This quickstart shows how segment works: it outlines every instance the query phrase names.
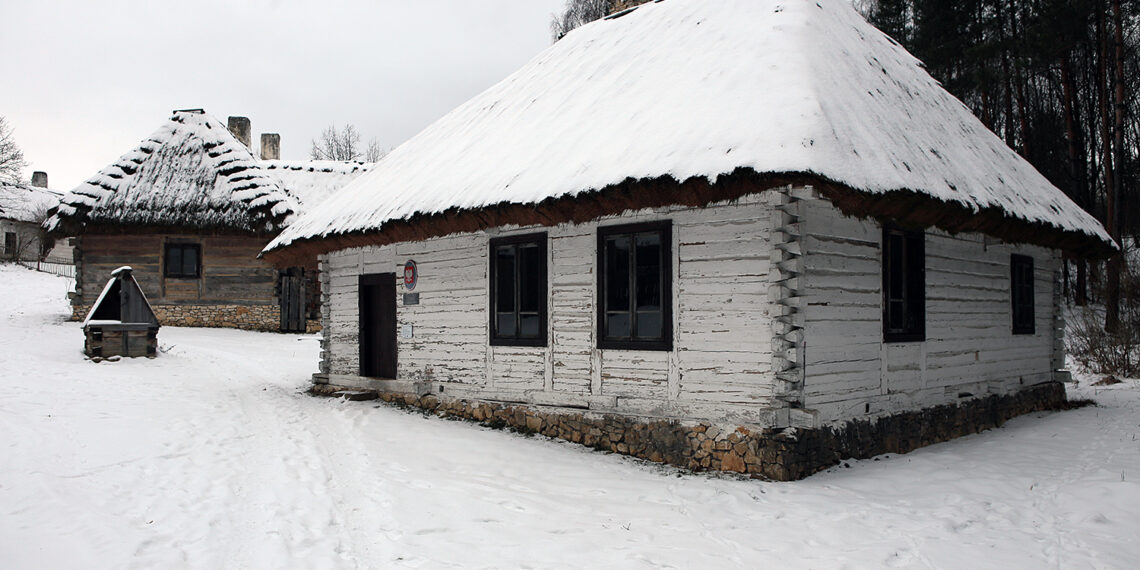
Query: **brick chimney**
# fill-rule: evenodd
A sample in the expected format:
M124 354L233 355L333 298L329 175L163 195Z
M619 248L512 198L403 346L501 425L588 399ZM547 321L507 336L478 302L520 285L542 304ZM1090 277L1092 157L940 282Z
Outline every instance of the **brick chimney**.
M260 141L260 158L263 160L280 160L280 135L277 133L262 133Z
M251 126L250 119L246 117L230 116L228 119L228 129L234 137L244 144L247 148L251 148Z
M42 171L34 171L32 175L31 184L32 186L42 188L48 188L48 176L46 172Z

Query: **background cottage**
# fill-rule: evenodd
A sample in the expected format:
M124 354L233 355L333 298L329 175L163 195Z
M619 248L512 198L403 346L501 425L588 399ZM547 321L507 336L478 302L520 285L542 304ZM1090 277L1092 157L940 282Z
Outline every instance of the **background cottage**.
M262 135L262 161L251 154L249 119L231 116L229 128L201 110L175 111L170 120L139 146L66 195L45 225L54 235L75 235L77 282L72 315L82 319L96 298L108 273L119 266L130 265L161 323L188 326L218 326L262 330L302 331L315 329L319 298L313 270L316 259L307 259L280 271L256 258L261 248L287 224L293 213L326 197L330 190L368 169L361 163L287 162L278 160L280 138L273 134Z
M35 261L44 260L70 263L70 251L64 243L57 247L54 241L48 238L41 226L49 211L59 203L61 194L47 188L47 173L37 171L33 175L32 185L18 184L0 180L0 239L0 259L23 261Z

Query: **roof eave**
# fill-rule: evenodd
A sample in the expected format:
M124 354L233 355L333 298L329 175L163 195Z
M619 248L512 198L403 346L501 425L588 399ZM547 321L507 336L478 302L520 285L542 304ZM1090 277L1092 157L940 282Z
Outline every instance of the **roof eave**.
M924 193L903 190L881 193L861 191L812 173L759 173L747 168L738 168L733 173L720 175L714 183L703 177L694 177L680 182L669 176L647 179L629 179L601 190L548 199L536 204L505 203L474 209L450 209L442 213L418 215L408 219L392 220L375 229L299 239L263 252L260 256L278 267L290 266L326 253L348 248L421 240L453 234L480 231L504 225L551 226L563 223L581 223L630 210L675 205L697 207L786 186L810 186L818 190L846 215L862 218L888 219L903 225L924 228L934 227L951 233L980 232L1012 243L1028 243L1062 250L1071 256L1101 258L1114 254L1115 246L1091 235L1015 218L996 208L978 212L960 204L943 201Z

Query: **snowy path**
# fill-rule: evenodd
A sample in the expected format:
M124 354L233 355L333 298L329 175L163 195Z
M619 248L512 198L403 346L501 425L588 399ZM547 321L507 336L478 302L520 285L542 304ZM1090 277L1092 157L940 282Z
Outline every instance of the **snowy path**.
M1079 388L1100 403L1100 407L1020 418L997 430L904 455L857 462L796 483L772 483L688 474L541 438L529 438L364 403L317 399L302 395L319 351L315 337L164 327L158 338L167 351L158 358L95 364L83 359L78 325L64 322L66 281L0 264L0 283L9 293L0 303L0 541L0 568L357 568L380 567L445 568L519 567L746 568L776 565L794 568L930 567L939 568L1130 568L1140 564L1140 384L1134 381L1106 389Z

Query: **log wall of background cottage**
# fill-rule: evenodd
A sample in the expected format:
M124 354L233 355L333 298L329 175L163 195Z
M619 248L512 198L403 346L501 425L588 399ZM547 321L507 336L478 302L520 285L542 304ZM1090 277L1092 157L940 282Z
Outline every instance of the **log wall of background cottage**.
M534 232L537 228L505 228L388 245L352 248L321 255L324 341L319 382L380 390L580 409L648 418L661 417L763 427L815 427L1011 392L1053 379L1058 318L1053 301L1059 257L1043 247L1005 244L978 234L926 233L927 341L919 343L882 342L881 226L872 220L847 217L809 188L785 187L699 208L667 207L645 209L584 223L538 228L549 233L548 347L492 347L488 342L488 241L491 237ZM596 348L596 238L598 226L672 219L673 350L669 351L607 350ZM419 305L397 304L398 327L413 334L398 339L398 378L381 380L359 377L358 279L363 274L396 272L410 258L419 268ZM1011 252L1033 256L1035 264L1036 334L1012 336L1009 297Z
M38 224L4 219L0 219L0 260L29 260L34 261L40 259L44 253L43 248L44 238L43 233Z
M134 270L134 275L163 325L215 326L274 331L281 327L276 291L278 270L256 257L266 240L262 237L239 235L206 235L175 233L149 233L103 234L89 232L75 239L82 245L76 251L76 291L72 300L74 317L82 319L101 290L105 276L118 267L129 264ZM200 276L196 278L166 277L163 268L165 243L200 244Z

